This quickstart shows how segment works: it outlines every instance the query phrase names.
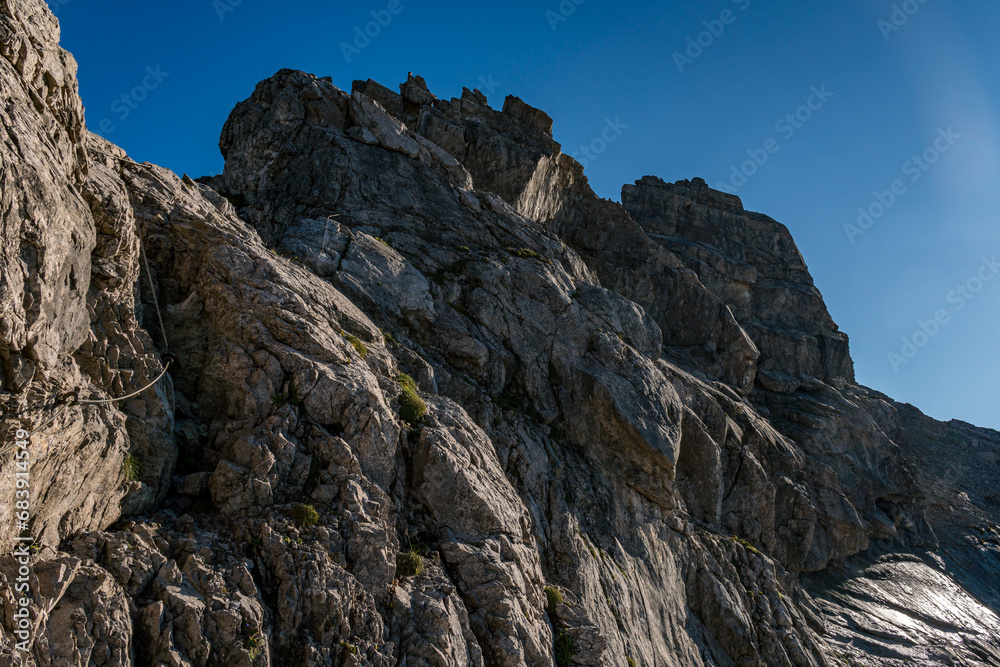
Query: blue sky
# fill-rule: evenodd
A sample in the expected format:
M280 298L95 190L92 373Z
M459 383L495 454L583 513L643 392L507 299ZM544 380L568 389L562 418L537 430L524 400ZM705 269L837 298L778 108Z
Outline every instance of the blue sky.
M727 181L748 208L768 214L790 227L837 323L851 336L858 380L941 419L956 418L1000 429L995 379L1000 375L1000 279L991 260L1000 253L1000 77L999 4L993 0L905 0L842 0L838 3L779 0L716 0L694 3L585 0L489 3L425 2L414 0L333 1L183 0L164 2L49 0L62 22L63 44L77 57L88 124L138 158L195 176L221 172L218 135L231 107L249 95L258 81L287 66L329 77L346 90L354 79L373 78L393 88L411 71L423 75L439 98L459 95L463 86L484 88L496 108L511 93L550 113L565 152L588 159L588 174L599 195L618 200L621 186L650 173L671 181L700 175L714 186ZM608 120L622 127L621 135L590 158L580 150L600 136ZM344 50L374 17L386 23L366 46ZM871 215L858 227L859 207Z

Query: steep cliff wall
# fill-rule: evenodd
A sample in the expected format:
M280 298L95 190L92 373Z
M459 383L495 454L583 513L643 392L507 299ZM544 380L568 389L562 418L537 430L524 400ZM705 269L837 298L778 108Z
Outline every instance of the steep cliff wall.
M855 383L849 351L786 228L695 179L671 185L649 176L624 189L622 205L596 198L578 165L551 139L552 119L514 97L496 112L476 90L452 100L437 100L418 76L393 91L374 82L357 82L350 93L310 74L282 69L236 106L221 134L225 173L196 181L132 159L84 128L70 57L58 48L56 22L40 2L0 2L2 28L4 292L0 352L4 362L3 509L13 508L16 428L32 432L31 589L34 600L31 651L16 648L18 560L0 560L0 665L327 665L673 665L1000 664L996 496L1000 435L964 424L942 424ZM88 400L112 400L144 388L164 367L173 353L166 378L131 400L102 404L59 400L68 391ZM0 524L6 552L20 533L9 511Z

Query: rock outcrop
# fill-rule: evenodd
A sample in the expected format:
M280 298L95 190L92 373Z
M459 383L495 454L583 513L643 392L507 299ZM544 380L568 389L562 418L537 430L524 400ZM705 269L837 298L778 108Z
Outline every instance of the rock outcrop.
M394 91L372 81L356 82L350 93L310 74L282 69L236 106L221 134L225 173L196 180L141 163L85 129L70 56L59 49L57 24L40 0L0 2L2 121L3 306L0 315L4 407L0 539L7 554L21 534L15 515L17 430L29 431L31 554L0 559L0 664L5 665L531 665L1000 665L1000 530L996 495L1000 434L959 423L940 423L855 382L847 338L836 326L786 228L697 179L669 184L649 176L624 188L621 205L594 196L578 163L560 151L548 115L511 96L498 112L478 90L441 101L414 75ZM28 646L18 646L19 598L27 591L33 601Z
M143 311L136 304L139 242L123 186L104 164L92 162L88 152L111 149L86 131L72 57L58 46L58 23L42 1L1 4L0 87L5 101L0 116L6 135L0 157L0 215L3 227L0 281L0 358L3 368L4 443L13 445L18 427L29 427L34 459L31 478L34 533L53 545L69 533L103 528L120 518L122 507L139 512L165 496L174 445L172 407L167 405L169 383L126 404L57 405L59 395L73 391L84 397L122 396L144 386L162 370L148 335L138 324ZM12 476L0 491L0 548L9 551L16 533L13 517L16 489ZM143 454L149 461L139 480L126 473L126 459Z

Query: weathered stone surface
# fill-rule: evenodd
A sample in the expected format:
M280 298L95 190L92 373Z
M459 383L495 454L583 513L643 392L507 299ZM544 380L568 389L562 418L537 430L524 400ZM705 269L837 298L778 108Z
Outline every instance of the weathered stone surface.
M761 354L761 371L770 371L769 364L779 372L795 377L804 373L829 381L839 379L853 382L854 374L846 335L839 331L830 316L799 252L786 227L766 216L745 211L737 197L712 190L700 179L669 184L653 177L647 177L622 190L623 205L651 238L683 260L705 286L729 306L737 320L747 330ZM770 391L780 391L775 374L762 374L761 380Z
M8 665L78 665L97 664L113 666L133 665L135 641L129 598L118 582L104 569L73 556L56 553L48 547L41 554L33 555L26 591L15 590L19 576L17 559L6 556L0 563L0 575L4 592L0 602L5 627L10 627L18 607L16 600L26 594L37 603L32 608L33 640L30 652L19 650L6 632L0 645L0 663Z
M172 462L172 412L169 383L127 404L58 406L57 397L75 390L81 397L100 400L123 395L146 384L162 369L147 335L138 325L133 294L139 271L134 217L115 176L88 155L88 149L120 151L109 144L94 141L85 128L72 57L58 46L58 23L41 1L3 3L0 7L0 91L5 101L0 117L6 135L0 157L0 223L4 227L0 255L0 359L3 363L3 443L14 443L18 427L31 431L32 532L40 542L54 546L72 532L105 528L125 511L149 507L164 496ZM4 447L0 546L10 548L15 533L12 511L15 503L14 450ZM131 455L141 462L141 480L127 481L125 460Z
M452 582L436 564L428 564L425 572L418 577L405 579L394 586L392 594L391 642L395 650L394 657L398 664L412 664L437 666L466 665L470 667L481 667L485 664L481 650L469 623L468 613Z
M2 181L0 212L4 224L0 252L0 357L3 361L4 383L6 390L23 391L33 374L24 368L50 367L84 340L88 328L85 301L90 278L90 254L95 242L94 224L77 189L86 177L87 159L84 149L83 109L77 91L75 60L58 46L58 24L41 0L6 2L0 6L0 93L5 101L0 121L5 129L4 146L0 153Z
M1000 435L960 423L942 424L855 383L846 336L837 330L786 228L695 179L670 185L649 176L624 189L622 205L596 198L579 166L552 138L552 118L513 96L497 112L479 90L442 101L414 74L395 92L373 81L355 82L350 93L301 71L281 70L235 108L221 134L225 173L195 180L130 160L121 150L85 131L70 57L58 49L55 20L38 1L0 2L2 118L10 139L3 160L0 356L4 361L3 508L14 507L15 429L32 427L32 532L46 547L29 555L31 592L40 603L29 653L14 650L14 594L0 595L0 665L528 665L795 665L1000 664L996 489ZM162 382L125 403L56 407L55 393L78 388L84 398L116 397L141 389L163 371L167 349L177 355ZM9 512L0 521L5 549L18 534ZM5 585L16 580L19 562L0 561Z
M927 562L908 554L871 554L865 558L854 559L849 566L810 577L810 585L823 594L817 605L830 620L826 627L828 637L840 647L836 655L846 661L867 661L879 664L935 664L981 666L1000 664L1000 650L995 642L1000 633L1000 619L995 610L970 593L949 573L950 567L934 556L924 556Z
M115 172L115 157L125 157L122 150L93 134L87 134L87 146L91 158L89 179L83 188L97 227L97 244L92 255L92 279L87 305L91 318L91 331L87 341L73 354L81 369L99 386L107 387L111 396L132 395L148 386L161 375L164 367L159 356L169 352L152 303L150 277L141 270L141 250L134 212L130 204L127 191ZM130 514L150 509L165 498L175 463L173 388L170 378L166 377L150 390L117 404L126 417L129 453L136 469L123 502L123 513ZM144 324L161 338L157 346L140 323ZM147 297L137 304L136 289Z

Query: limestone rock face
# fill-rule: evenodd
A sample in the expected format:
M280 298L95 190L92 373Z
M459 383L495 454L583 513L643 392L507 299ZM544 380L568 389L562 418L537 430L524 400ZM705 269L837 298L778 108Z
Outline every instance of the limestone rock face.
M33 534L52 547L74 531L101 529L119 518L123 505L134 510L147 508L165 495L173 449L172 407L168 407L169 381L159 390L125 404L58 405L58 396L73 391L85 399L103 400L139 389L162 369L148 335L141 330L135 302L138 241L130 208L104 166L90 163L89 147L122 152L108 144L94 144L84 126L82 105L77 92L75 61L58 46L58 25L44 2L5 2L0 7L0 90L5 101L0 116L6 134L0 156L0 219L3 230L0 252L0 354L3 376L3 433L5 445L15 443L18 428L31 432ZM13 513L16 489L14 471L4 458L0 546L9 550L17 533ZM132 481L126 473L126 460L131 456L143 473ZM4 448L4 457L14 457L13 449Z
M623 190L623 204L600 200L552 137L552 118L513 96L497 112L478 90L442 101L413 75L395 91L372 81L356 82L350 92L303 72L282 69L236 106L221 133L225 173L195 180L130 158L84 128L70 57L59 49L56 22L40 2L0 2L0 79L8 141L2 154L3 304L0 320L4 412L0 536L6 554L20 534L13 516L17 428L31 431L31 530L40 548L0 560L0 665L619 665L796 665L1000 664L996 488L1000 434L963 424L937 422L855 382L850 354L786 228L697 180L668 184L649 176ZM22 575L35 605L29 650L18 648L15 586ZM57 402L66 391L78 391L82 404Z
M787 228L764 215L744 211L738 197L711 190L701 178L670 185L651 176L623 188L623 205L651 238L680 258L714 294L725 302L760 350L761 381L767 388L792 392L800 386L767 387L787 376L794 380L804 375L828 381L854 381L853 364L849 354L847 336L837 329Z
M4 3L0 10L2 93L5 101L2 120L6 133L2 155L3 193L0 203L4 222L0 282L3 298L0 313L0 355L3 359L4 387L17 392L27 388L40 363L49 368L84 341L88 329L85 302L90 276L90 253L95 244L95 228L77 189L85 178L88 163L84 147L83 109L77 91L75 60L58 46L58 25L41 0L30 2Z

